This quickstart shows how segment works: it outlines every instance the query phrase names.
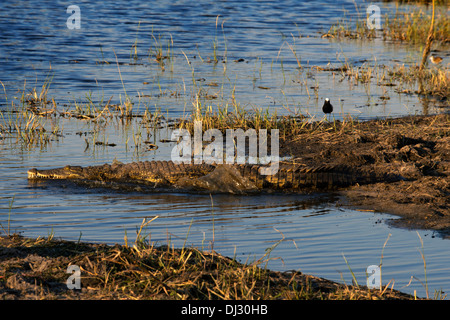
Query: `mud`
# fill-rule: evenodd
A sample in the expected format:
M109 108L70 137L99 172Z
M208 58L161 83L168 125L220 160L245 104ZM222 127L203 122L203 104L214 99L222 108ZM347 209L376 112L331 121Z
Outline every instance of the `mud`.
M104 244L81 243L45 238L31 239L13 235L0 237L0 300L7 300L155 300L225 300L318 299L340 300L345 299L372 300L409 300L415 298L409 295L387 287L382 290L342 284L296 271L277 272L268 270L253 264L245 265L215 252L200 251L194 248L172 249L166 246L156 247L138 242L130 246L108 246ZM69 278L75 274L66 273L70 265L78 266L80 271L79 287L69 289L67 283L74 283Z
M402 181L394 182L384 182L367 185L357 185L341 191L341 205L388 213L396 215L401 219L393 219L392 223L401 227L419 228L436 230L444 237L450 237L450 215L449 206L450 184L450 115L443 114L432 116L415 116L393 119L375 120L364 122L334 122L326 124L313 124L303 132L285 138L281 144L283 154L291 156L300 162L307 164L346 164L363 170L402 175Z

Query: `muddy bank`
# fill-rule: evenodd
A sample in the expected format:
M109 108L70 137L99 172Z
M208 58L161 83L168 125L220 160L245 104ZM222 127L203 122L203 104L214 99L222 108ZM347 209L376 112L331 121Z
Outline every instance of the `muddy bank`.
M396 182L384 182L367 185L357 185L339 192L342 196L342 205L395 214L402 218L393 221L397 226L432 229L440 232L444 236L450 236L450 212L449 208L450 188L450 115L443 114L432 116L414 116L385 120L375 120L364 122L345 121L339 122L312 124L302 132L289 136L281 144L284 155L290 155L300 162L307 164L347 164L368 172L373 171L378 173L399 174L403 180Z
M265 257L249 264L243 264L215 252L200 251L193 248L175 249L165 246L157 247L139 241L128 246L80 243L43 238L31 239L14 235L10 237L0 237L0 300L29 300L44 299L49 300L147 299L158 300L230 300L277 299L338 300L345 299L368 300L393 299L408 300L414 297L386 287L379 289L369 289L364 286L349 286L295 271L289 272L277 272L264 269ZM67 273L68 265L75 265L80 268L79 289L67 289L67 279L75 274ZM75 281L70 280L71 284L75 285Z

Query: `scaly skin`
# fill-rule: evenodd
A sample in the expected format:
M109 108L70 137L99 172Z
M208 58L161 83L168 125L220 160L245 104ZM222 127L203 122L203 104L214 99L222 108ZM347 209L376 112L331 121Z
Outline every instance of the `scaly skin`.
M43 170L32 169L28 171L28 179L54 179L61 180L65 179L70 180L74 179L81 180L116 181L131 182L135 181L139 183L163 183L174 184L180 177L190 177L194 178L203 176L213 171L215 167L207 165L193 165L175 164L170 161L146 161L144 162L135 162L127 164L118 163L84 167L68 165L62 168Z
M117 163L85 167L75 166L46 170L29 169L28 174L28 179L33 180L51 179L64 180L72 180L90 182L105 182L129 184L157 187L162 186L184 187L191 186L200 186L197 182L211 176L215 170L222 169L227 166L234 170L234 176L251 183L257 189L279 189L283 190L314 189L334 189L347 187L356 184L366 184L389 180L399 180L395 177L379 176L372 172L366 174L354 168L339 166L322 166L313 168L291 163L280 163L278 174L270 175L261 175L259 171L260 165L251 165L241 164L227 165L193 164L177 164L171 161L145 161L125 164ZM220 183L222 171L215 178Z
M109 182L151 186L155 187L162 186L199 186L196 182L210 176L214 171L227 166L235 171L234 177L250 182L258 189L279 189L283 190L312 189L333 189L346 187L356 184L366 184L389 180L399 180L395 177L378 176L374 173L363 173L350 167L336 166L321 166L313 168L291 163L280 163L278 172L273 175L261 175L259 171L260 165L237 164L229 165L201 164L177 164L171 161L146 161L124 164L118 163L84 167L76 166L67 166L63 168L45 170L29 169L27 178L31 180L48 179ZM218 180L220 184L220 172Z

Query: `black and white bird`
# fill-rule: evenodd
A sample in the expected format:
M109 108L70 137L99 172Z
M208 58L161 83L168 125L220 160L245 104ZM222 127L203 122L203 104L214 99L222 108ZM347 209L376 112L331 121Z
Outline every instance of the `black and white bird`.
M332 113L333 109L333 106L331 104L329 99L327 98L326 98L322 109L325 114Z

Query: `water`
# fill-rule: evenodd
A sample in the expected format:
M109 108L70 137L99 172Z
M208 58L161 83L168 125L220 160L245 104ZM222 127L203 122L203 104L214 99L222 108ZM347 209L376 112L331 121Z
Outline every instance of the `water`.
M376 86L376 80L367 85L351 83L337 73L313 71L310 66L339 67L348 62L355 66L406 64L420 57L420 50L411 46L385 43L379 40L367 42L321 39L320 34L341 18L362 16L366 4L361 2L356 12L354 1L288 1L283 3L225 1L164 1L145 3L139 1L81 2L81 30L69 30L66 26L68 3L55 1L15 1L0 4L0 76L4 89L0 97L0 107L8 116L13 102L17 108L24 87L26 93L50 80L49 96L53 98L61 112L92 102L91 107L101 108L111 97L111 103L122 103L128 96L133 102L133 113L160 110L170 118L182 117L191 111L198 95L203 106L239 105L249 110L257 108L290 115L300 112L320 119L323 99L328 96L334 104L336 120L348 115L362 119L377 117L440 112L412 95L398 95L392 87ZM112 121L105 125L74 119L59 118L43 120L48 128L58 127L62 134L45 145L30 146L15 135L4 135L0 141L0 223L27 236L44 236L51 234L66 239L123 244L125 235L132 242L143 219L158 216L144 231L148 238L161 244L192 245L249 261L259 260L272 247L267 267L276 270L295 270L351 284L351 275L344 257L362 285L365 281L365 267L380 263L383 244L390 237L383 252L383 284L395 279L394 288L424 296L424 268L419 235L423 240L429 291L450 289L448 242L431 232L391 228L386 221L396 218L385 214L357 211L339 206L339 198L330 194L250 196L121 193L108 190L94 190L56 184L29 184L25 174L30 167L49 168L69 164L80 165L110 163L115 159L125 162L140 160L167 160L173 145L159 140L170 136L170 129L155 131L136 119L129 124ZM142 142L147 139L158 145L158 150L147 151ZM163 69L155 57L159 50L171 59L165 59ZM94 141L117 143L116 147L96 147ZM300 73L293 50L306 70ZM390 5L379 4L384 14ZM219 63L209 63L215 53ZM134 140L140 131L142 140ZM391 99L380 99L387 94Z
M327 40L319 36L343 17L355 20L364 15L366 4L360 3L357 12L354 1L289 1L279 5L269 2L177 2L143 3L139 1L121 2L90 2L81 4L81 29L70 30L65 26L70 14L66 13L67 3L51 1L17 1L0 5L0 58L2 62L2 81L10 101L18 89L40 87L50 77L50 94L60 106L86 100L88 94L95 104L112 97L112 103L123 101L126 93L133 99L135 110L162 108L175 118L192 109L192 95L202 91L217 98L206 102L214 106L228 104L232 96L240 103L249 108L268 108L281 114L300 112L315 115L319 113L325 94L335 103L337 119L349 114L362 119L382 115L396 116L424 112L424 104L415 97L395 93L395 88L375 85L351 84L342 80L338 72L334 77L328 73L311 71L299 73L295 52L302 66L340 67L346 63L355 66L371 65L378 66L417 61L420 56L420 49L400 44L386 44L379 40L364 42ZM173 59L164 61L164 71L155 59L158 50ZM390 9L384 4L379 4L383 14ZM205 63L216 55L219 63ZM390 96L390 100L379 99L386 95Z

